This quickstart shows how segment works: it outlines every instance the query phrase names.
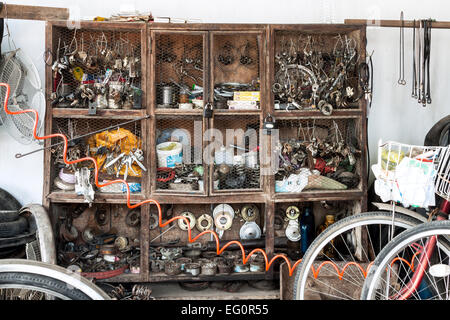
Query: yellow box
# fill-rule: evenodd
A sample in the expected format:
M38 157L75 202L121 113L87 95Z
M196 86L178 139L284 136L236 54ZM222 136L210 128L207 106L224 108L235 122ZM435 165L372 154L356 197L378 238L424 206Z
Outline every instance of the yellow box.
M260 101L260 92L258 91L235 91L234 94L233 100L236 101Z

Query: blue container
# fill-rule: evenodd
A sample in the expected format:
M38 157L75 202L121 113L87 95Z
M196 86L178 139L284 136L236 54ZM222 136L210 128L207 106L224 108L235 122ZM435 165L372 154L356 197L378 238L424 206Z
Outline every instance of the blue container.
M312 208L306 207L300 219L301 249L302 253L304 254L314 239L315 229L315 225L314 216L312 212Z

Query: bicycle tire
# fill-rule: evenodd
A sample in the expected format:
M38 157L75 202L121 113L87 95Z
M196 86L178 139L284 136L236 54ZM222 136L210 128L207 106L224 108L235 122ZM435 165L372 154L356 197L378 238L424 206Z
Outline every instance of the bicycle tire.
M24 217L19 217L17 220L8 222L4 222L0 223L0 238L6 238L16 236L25 232L28 228L28 222L26 218Z
M378 223L389 225L392 223L392 212L378 211L373 212L369 212L353 215L338 221L330 226L313 241L304 255L297 268L294 284L293 298L297 300L304 300L305 287L310 270L315 258L319 255L320 252L330 240L354 227L368 225ZM422 222L407 215L396 213L394 223L397 226L408 228L415 226Z
M17 199L4 189L0 188L0 210L19 210L22 206Z
M39 291L64 300L110 300L109 296L98 287L78 274L56 265L36 261L17 259L5 259L0 261L0 289L23 289Z
M19 211L17 210L0 210L0 223L7 222L9 222L17 220L19 217Z
M384 248L378 255L369 271L361 293L360 300L374 300L375 289L378 284L379 278L385 267L391 261L390 259L399 252L403 246L416 240L424 237L436 235L443 235L450 236L450 220L444 221L437 221L421 224L400 234L389 243ZM445 243L448 256L450 253L450 243Z

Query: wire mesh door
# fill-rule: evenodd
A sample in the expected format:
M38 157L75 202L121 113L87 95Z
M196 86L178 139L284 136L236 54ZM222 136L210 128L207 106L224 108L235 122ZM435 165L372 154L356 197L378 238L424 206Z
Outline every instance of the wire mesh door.
M57 108L114 109L140 109L144 107L143 80L145 76L143 56L141 25L135 28L100 29L92 28L71 29L57 26L53 30L52 66L52 87L51 106Z
M273 30L273 44L271 60L274 69L270 85L271 92L275 110L294 111L304 111L319 110L325 115L330 115L335 109L361 109L364 102L365 91L361 84L359 70L360 63L365 61L365 47L361 40L361 30L349 30L348 26L333 26L319 25L310 27L305 26L277 29Z
M221 32L211 32L211 73L213 89L212 98L214 102L214 109L219 110L261 110L261 93L265 82L261 80L264 71L263 56L263 35L261 32L239 31L231 32L223 31Z
M155 150L156 158L154 162L154 170L156 170L156 178L154 182L154 191L161 192L189 194L206 194L207 167L204 163L203 158L203 134L205 125L202 116L187 116L157 115L155 122L156 129L155 136Z
M207 162L211 165L210 175L211 193L230 193L246 191L253 192L262 191L263 179L261 175L260 139L261 115L242 115L238 116L222 115L214 115L211 129L205 135L205 140L208 141L208 145L205 149L205 155Z
M206 32L170 31L152 31L153 44L152 52L154 52L153 58L154 86L153 102L154 108L161 110L175 110L194 111L203 109L206 73Z
M129 185L131 193L137 194L145 191L145 185L144 181L148 171L148 158L142 133L142 121L138 121L107 130L100 130L120 124L124 120L116 119L87 119L55 118L52 125L53 132L64 134L70 139L67 152L67 160L72 161L89 156L96 160L99 172L98 180L100 184L110 180L125 179ZM94 176L94 167L91 161L84 161L68 166L63 160L63 145L61 144L52 148L51 169L51 178L52 184L51 191L77 193L77 183L81 183L76 174L86 168L89 172L87 186L91 185L94 192L113 194L124 194L126 189L124 184L118 183L103 187L96 190ZM96 131L100 132L81 138L76 137L88 134ZM137 161L133 160L134 156Z
M324 191L360 190L362 181L361 158L362 146L359 139L360 133L358 129L359 119L324 118L310 119L303 118L301 119L277 119L277 126L279 133L279 140L272 145L272 157L278 161L278 167L274 180L276 193L295 193L311 191L315 192Z

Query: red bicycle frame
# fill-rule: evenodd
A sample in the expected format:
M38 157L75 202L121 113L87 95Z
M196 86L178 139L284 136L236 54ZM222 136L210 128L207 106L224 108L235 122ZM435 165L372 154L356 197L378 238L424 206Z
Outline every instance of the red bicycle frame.
M432 236L427 240L419 257L418 267L415 269L412 277L408 284L398 293L390 298L393 300L405 300L409 298L412 294L419 286L423 278L425 271L428 267L429 260L435 248L437 241L437 236ZM441 214L437 216L437 220L447 220L450 209L450 201L444 200L440 206L440 212Z

